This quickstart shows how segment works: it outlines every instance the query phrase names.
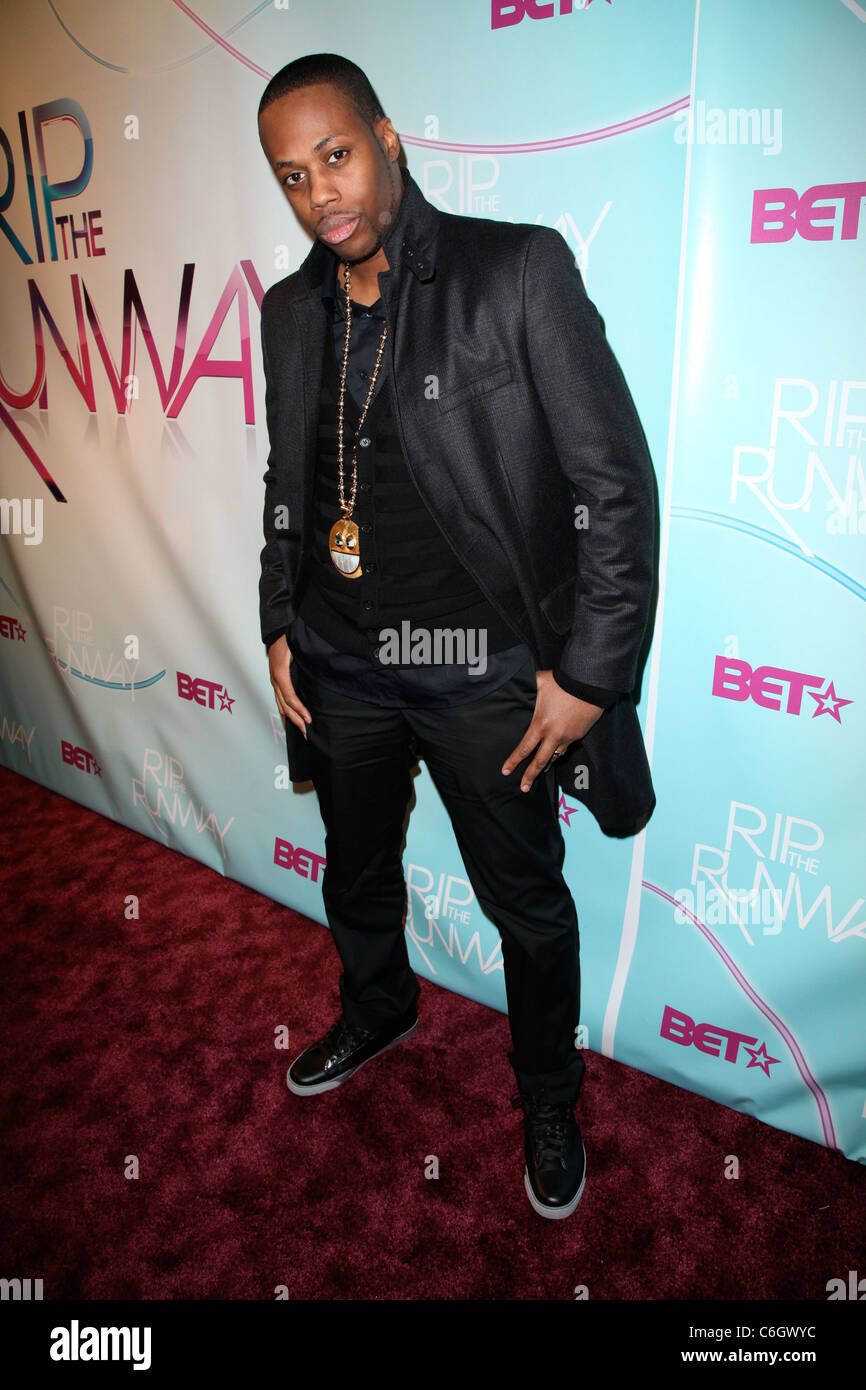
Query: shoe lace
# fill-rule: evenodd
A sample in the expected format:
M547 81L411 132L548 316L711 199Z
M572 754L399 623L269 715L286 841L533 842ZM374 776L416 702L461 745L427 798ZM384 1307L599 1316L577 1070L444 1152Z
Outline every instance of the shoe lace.
M322 1045L329 1050L340 1050L346 1047L351 1048L363 1041L368 1034L367 1030L351 1025L341 1016L329 1029L322 1040Z
M574 1122L572 1102L552 1102L545 1095L543 1091L524 1095L519 1090L511 1096L512 1108L522 1108L531 1126L532 1139L538 1164L542 1165L548 1160L565 1164L571 1129Z

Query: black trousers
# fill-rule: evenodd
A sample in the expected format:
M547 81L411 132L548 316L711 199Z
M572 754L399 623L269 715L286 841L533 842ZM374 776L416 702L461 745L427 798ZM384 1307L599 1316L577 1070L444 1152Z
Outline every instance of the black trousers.
M499 769L529 725L538 691L532 661L494 692L466 704L430 709L384 707L336 693L315 680L294 661L292 683L313 718L306 728L315 788L326 833L326 865L321 886L326 915L343 968L339 986L343 1014L349 1022L374 1029L410 1011L421 989L410 965L405 934L406 889L402 860L404 818L411 795L411 766L420 754L446 807L476 901L500 933L513 1052L507 1054L520 1083L534 1089L543 1084L552 1098L577 1097L586 1065L575 1045L580 989L578 921L574 903L562 873L564 846L558 816L558 791L552 766L537 777L529 793L519 791L525 760L506 777Z

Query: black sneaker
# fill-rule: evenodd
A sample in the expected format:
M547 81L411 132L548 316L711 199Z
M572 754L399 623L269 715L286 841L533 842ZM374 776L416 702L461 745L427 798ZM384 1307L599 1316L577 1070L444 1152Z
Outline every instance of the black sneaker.
M515 1093L511 1100L512 1107L524 1109L525 1188L533 1209L542 1217L560 1219L572 1214L582 1197L586 1178L586 1155L579 1127L574 1114L574 1101L551 1102L542 1090L534 1093Z
M418 1027L417 1010L413 1009L410 1013L375 1031L349 1025L342 1016L335 1022L322 1039L310 1046L294 1060L287 1072L287 1087L297 1095L317 1094L339 1086L370 1060L411 1035Z

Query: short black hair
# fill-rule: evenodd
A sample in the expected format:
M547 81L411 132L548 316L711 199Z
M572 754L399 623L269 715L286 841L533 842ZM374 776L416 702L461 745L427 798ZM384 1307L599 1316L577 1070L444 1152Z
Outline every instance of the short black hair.
M285 65L269 81L259 102L258 115L268 106L288 93L319 83L328 83L336 87L349 100L359 117L372 129L375 121L385 114L377 95L363 70L352 61L340 55L330 53L307 54Z

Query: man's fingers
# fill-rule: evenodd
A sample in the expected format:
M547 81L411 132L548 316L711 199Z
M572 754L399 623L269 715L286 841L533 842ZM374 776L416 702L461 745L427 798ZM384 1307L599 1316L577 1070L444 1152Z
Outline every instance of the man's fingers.
M514 768L518 764L531 754L536 748L543 736L533 720L528 727L524 737L510 753L502 765L501 772L507 776Z
M544 773L548 767L550 761L553 757L553 751L556 745L551 741L541 745L531 762L520 779L520 791L528 791L540 772Z
M295 692L289 669L290 662L271 673L271 682L279 712L306 734L306 724L311 722L310 712Z
M284 682L279 686L275 687L279 698L278 703L282 703L282 712L286 713L295 712L306 722L311 722L310 712L296 694L290 680L288 683Z
M292 709L282 711L285 715L302 733L306 740L307 735L307 725L302 717L294 712Z
M554 750L559 746L553 737L548 736L541 744L535 756L524 771L521 780L521 792L527 792L533 784L536 777L547 769L548 765L554 760Z
M534 718L520 743L510 753L503 764L501 770L504 775L508 775L518 764L534 752L535 756L525 769L521 778L520 790L524 792L529 790L538 774L545 771L558 752L564 751L563 745L550 733L544 733Z
M291 675L292 655L285 634L268 647L268 654L270 677L278 710L283 717L288 719L306 736L306 726L313 721L310 712L296 694Z
M291 702L285 699L279 687L274 682L274 689L278 708L281 715L290 720L306 737L307 723L312 721L309 712L300 700L294 694Z

